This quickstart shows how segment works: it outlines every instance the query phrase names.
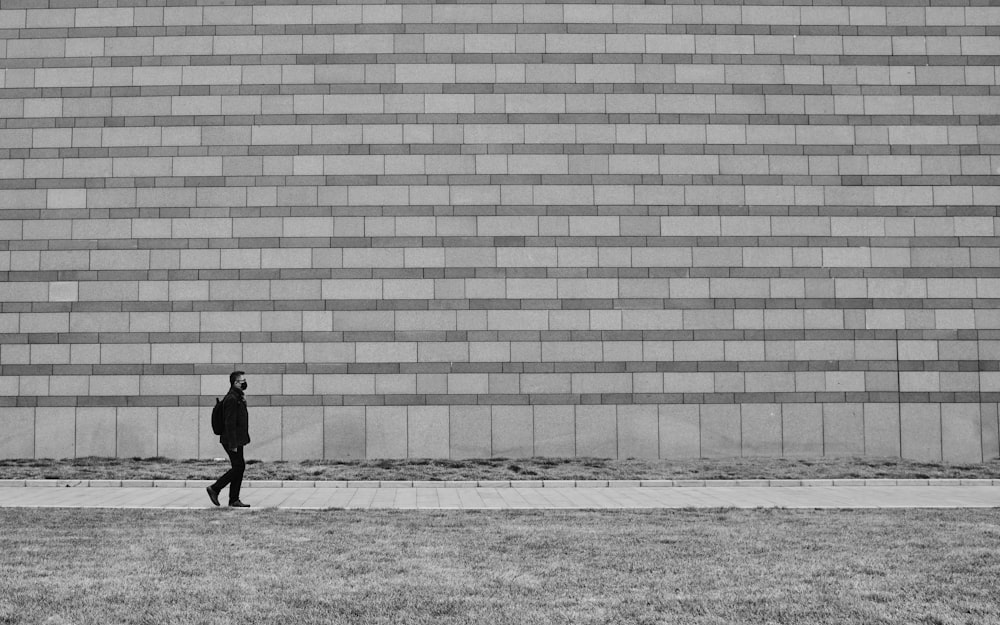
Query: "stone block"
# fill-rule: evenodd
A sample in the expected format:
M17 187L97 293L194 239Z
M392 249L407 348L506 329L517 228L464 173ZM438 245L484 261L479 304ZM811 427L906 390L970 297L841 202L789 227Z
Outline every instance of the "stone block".
M865 455L892 458L897 458L900 454L899 406L895 404L864 404L865 435Z
M491 406L492 421L491 428L491 434L493 445L492 455L496 457L525 458L536 455L534 444L534 416L533 409L529 406L500 406Z
M983 461L989 461L1000 457L1000 419L998 419L998 408L996 403L984 403L980 405L981 416L983 455Z
M331 395L366 395L375 393L375 376L371 374L316 374L314 378L314 392L318 394ZM318 362L345 362L344 359L327 361L319 358ZM353 358L346 361L353 362Z
M76 421L75 434L76 440L75 457L97 456L102 457L116 457L116 434L117 428L116 409L112 407L101 407L99 408L78 408L76 414Z
M572 393L628 393L633 392L631 374L623 373L609 373L595 374L584 373L571 375Z
M520 392L528 394L538 394L567 393L571 392L570 374L543 374L519 374Z
M214 50L216 54L263 54L263 39L259 36L218 36L214 38Z
M244 363L299 363L303 362L303 343L268 343L252 344L248 343L243 345Z
M157 431L156 435L157 447L157 456L178 459L193 459L199 457L199 424L203 421L210 423L211 408L181 407L159 407L157 411Z
M32 345L30 348L30 360L31 364L70 364L70 352L69 345Z
M941 405L936 403L918 404L906 403L900 405L901 457L908 459L933 462L940 462L942 458L942 438Z
M979 463L983 461L983 428L980 404L976 403L941 404L941 412L942 458L944 462L959 463Z
M555 299L557 291L557 280L531 279L510 279L505 281L507 291L506 296L513 299Z
M616 458L618 445L617 436L617 423L615 405L584 405L575 407L575 430L576 434L575 449L575 455L582 457Z
M61 332L66 332L71 326L71 317L67 314L32 314L30 315L21 315L21 332L27 334ZM5 358L5 364L10 361Z
M492 455L491 429L492 425L491 408L487 406L454 406L449 410L450 428L449 439L450 443L449 458L484 458Z
M659 430L659 449L661 458L696 458L701 456L701 427L699 405L670 404L658 406Z
M936 371L903 371L899 373L899 383L901 392L935 392L940 391L940 372Z
M313 23L312 7L303 5L286 7L284 6L268 6L258 5L253 7L252 18L254 24L260 25L295 24L309 24Z
M418 342L357 342L356 347L356 356L357 362L374 363L383 363L418 362Z
M252 396L248 401L250 444L245 448L244 457L268 461L282 460L282 407L273 407L253 406ZM220 445L216 443L218 451L212 453L225 455ZM210 423L207 423L208 431L211 432Z
M745 386L746 392L755 393L770 393L793 392L796 390L796 385L795 374L790 372L786 373L780 372L748 372L745 377Z
M534 455L552 457L572 457L576 455L575 414L573 406L562 405L540 406L534 406Z
M710 393L716 391L715 384L715 376L711 373L684 373L666 372L662 374L663 376L663 387L665 392L670 393Z
M157 436L158 432L156 408L151 407L133 408L117 408L117 457L124 458L146 458L158 456L158 447Z
M407 424L407 413L405 407L389 407L373 406L366 409L366 452L368 458L406 458L408 441Z
M821 404L788 403L782 405L783 455L787 457L821 457L823 453L823 442L822 427L823 417Z
M650 298L654 297L659 298L667 298L670 296L669 289L669 281L660 279L621 279L619 287L621 298Z
M4 431L4 436L0 443L0 458L7 459L24 459L36 457L36 450L35 437L36 433L35 416L35 409L29 408L5 408L0 414L0 430Z
M407 410L407 456L411 458L449 458L450 442L450 420L447 406L409 406Z
M322 280L279 280L271 283L271 298L278 301L295 300L314 300L321 299L322 287ZM302 260L303 264L308 261Z
M324 432L324 412L322 406L286 406L281 409L281 459L287 461L298 461L323 458Z
M251 6L205 6L203 10L202 24L207 25L248 25L252 23L253 19Z
M366 411L364 406L326 406L324 410L323 451L323 459L362 459L367 457L366 448Z
M101 364L141 365L150 363L150 346L145 344L103 344L101 348ZM115 380L108 379L109 385L113 390L100 394L125 394L114 390L121 383L122 389L131 388L133 383L130 375L126 378Z
M659 419L658 410L655 405L619 405L617 409L617 434L618 444L617 457L622 459L637 458L658 459L659 455Z
M742 404L741 409L742 447L742 455L746 456L769 457L780 457L782 453L782 408L780 404Z
M417 394L417 375L411 374L381 374L375 376L375 394Z
M824 455L834 457L856 456L865 455L865 433L863 404L847 403L849 404L823 404L823 421Z
M701 439L702 447L701 456L706 457L737 457L741 456L742 442L740 412L740 405L716 404L702 404L700 408L701 422Z
M50 394L50 376L37 376L23 375L17 378L18 390L17 395L24 396L45 396Z

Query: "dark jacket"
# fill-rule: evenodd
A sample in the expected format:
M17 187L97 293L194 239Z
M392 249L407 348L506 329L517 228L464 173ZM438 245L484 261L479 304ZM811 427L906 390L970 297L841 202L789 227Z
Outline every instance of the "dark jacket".
M247 445L250 441L248 430L248 411L244 393L240 389L232 388L223 400L223 417L225 426L220 441L223 446L230 449Z

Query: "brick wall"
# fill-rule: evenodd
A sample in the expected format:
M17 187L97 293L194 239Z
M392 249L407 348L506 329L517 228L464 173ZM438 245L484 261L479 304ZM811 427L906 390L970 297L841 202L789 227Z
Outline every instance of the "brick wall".
M998 227L1000 10L984 0L750 3L307 3L128 0L2 0L0 17L0 456L219 456L207 415L233 368L245 369L251 386L253 456L267 458L581 455L621 457L881 455L969 462L999 456L1000 258Z

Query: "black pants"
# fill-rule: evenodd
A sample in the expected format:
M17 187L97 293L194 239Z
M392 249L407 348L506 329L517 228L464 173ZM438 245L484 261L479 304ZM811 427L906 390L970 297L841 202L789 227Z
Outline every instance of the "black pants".
M212 487L216 493L220 493L225 486L229 485L229 502L232 503L239 500L240 491L245 467L245 463L243 451L243 447L241 446L234 451L226 448L231 464L231 469L227 472L214 483Z

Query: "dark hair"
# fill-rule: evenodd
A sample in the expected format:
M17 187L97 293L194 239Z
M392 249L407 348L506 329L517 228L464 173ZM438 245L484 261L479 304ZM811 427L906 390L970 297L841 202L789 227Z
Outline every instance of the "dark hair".
M231 386L235 384L236 380L246 372L242 371L233 371L229 377Z

